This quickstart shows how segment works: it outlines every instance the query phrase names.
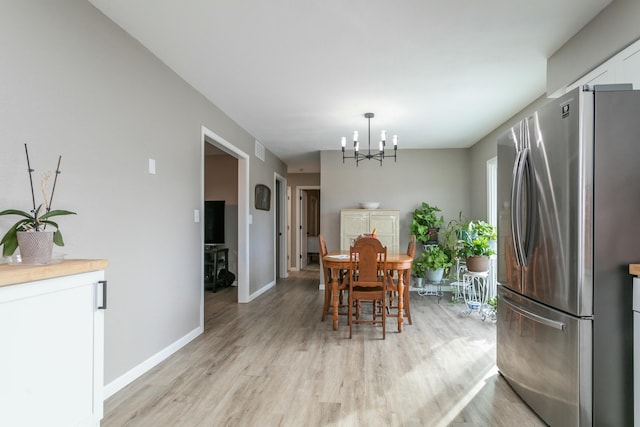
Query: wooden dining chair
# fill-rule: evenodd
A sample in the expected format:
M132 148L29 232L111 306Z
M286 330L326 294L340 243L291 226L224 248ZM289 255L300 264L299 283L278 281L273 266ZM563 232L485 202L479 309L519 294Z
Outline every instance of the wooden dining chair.
M349 288L348 316L349 322L349 338L352 338L353 323L382 324L382 338L386 339L386 313L385 304L389 278L387 270L387 248L382 245L378 239L370 237L364 237L356 241L350 248L350 271L346 278ZM360 305L364 301L372 301L372 314L371 319L365 319L361 317ZM356 302L356 317L353 312L354 302ZM377 318L380 313L380 319Z
M404 271L403 279L404 287L403 298L404 316L410 325L412 322L410 307L410 294L411 272L411 268ZM389 285L389 299L388 308L391 310L395 309L396 313L388 312L389 317L398 317L397 309L398 310L397 296L398 296L397 282L395 282L391 278ZM416 240L416 235L411 235L406 254L413 259L415 254Z
M325 267L322 261L323 257L328 254L326 242L321 233L318 237L320 260L323 266L322 270L324 275L324 303L321 317L321 321L324 321L331 305L333 295L332 294L332 273L331 269ZM342 306L343 295L342 294L346 287L346 283L343 279L343 272L340 272L338 279L338 289L340 301L340 306ZM345 315L348 313L339 313L340 314Z

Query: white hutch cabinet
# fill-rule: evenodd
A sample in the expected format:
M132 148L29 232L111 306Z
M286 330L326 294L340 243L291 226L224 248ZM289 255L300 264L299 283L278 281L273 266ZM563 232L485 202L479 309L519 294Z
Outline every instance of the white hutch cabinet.
M341 233L340 244L340 250L349 250L352 240L364 233L371 233L374 228L376 229L377 238L387 247L389 252L399 252L399 210L373 209L341 209L340 226Z

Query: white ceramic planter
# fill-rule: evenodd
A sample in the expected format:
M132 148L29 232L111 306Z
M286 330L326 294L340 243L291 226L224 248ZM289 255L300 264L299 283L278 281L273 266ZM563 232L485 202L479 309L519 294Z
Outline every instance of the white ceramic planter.
M53 247L53 231L32 231L30 232L17 232L18 246L19 246L22 263L27 264L49 264L51 260L51 256Z
M425 279L430 282L438 282L442 281L443 276L444 272L444 268L439 268L441 269L431 270L426 270L425 273Z

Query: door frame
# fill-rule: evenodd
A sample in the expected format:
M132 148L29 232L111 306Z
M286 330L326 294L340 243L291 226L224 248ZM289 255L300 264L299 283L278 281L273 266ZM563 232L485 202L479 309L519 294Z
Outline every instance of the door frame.
M296 227L297 237L296 258L296 262L295 264L298 271L302 270L301 269L301 250L302 240L301 229L300 229L302 221L301 218L301 192L304 190L321 190L320 186L318 185L314 186L296 186L296 204L297 208L296 217L297 222Z
M205 144L211 144L238 160L238 268L237 281L238 303L250 303L250 282L249 257L250 250L249 227L249 196L250 192L249 185L250 156L223 138L204 126L201 126L201 144L200 211L204 213L204 178ZM204 271L204 224L201 220L200 227L201 252L200 257L201 267L200 272ZM204 287L201 285L201 307L200 312L201 326L204 326Z
M274 254L278 254L274 258L274 282L279 278L288 278L287 257L287 182L286 178L274 172L274 181L273 189L276 196L275 203L276 212L274 216ZM275 191L277 187L280 191Z

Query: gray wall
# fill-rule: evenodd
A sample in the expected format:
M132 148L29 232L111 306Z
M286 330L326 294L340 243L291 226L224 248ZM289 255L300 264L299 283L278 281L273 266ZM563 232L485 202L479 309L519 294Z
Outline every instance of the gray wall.
M22 143L28 142L35 174L54 168L59 153L63 158L53 207L76 211L79 215L59 220L67 245L57 250L70 258L108 258L109 308L106 313L105 384L112 381L199 327L202 289L201 255L202 224L194 223L193 211L202 207L202 124L248 154L253 154L255 139L87 2L78 0L59 1L33 0L28 1L3 1L0 17L0 51L3 55L0 70L0 162L1 208L30 209L30 193ZM273 259L263 254L273 254L273 211L256 213L252 206L254 221L250 229L251 292L273 281ZM250 160L251 190L257 182L272 185L274 171L286 177L285 165L268 152L266 164L252 156ZM157 160L157 175L147 174L148 157ZM0 231L8 229L11 219L1 218Z
M380 208L400 209L400 248L406 248L410 236L409 227L411 220L411 213L425 201L442 209L445 221L457 217L460 210L466 215L469 211L469 149L432 149L430 150L398 150L397 164L391 159L384 160L382 168L377 161L363 161L357 168L353 160L348 160L343 165L341 151L321 151L321 232L326 240L329 250L339 250L340 232L340 210L346 208L358 208L358 202L376 201L381 203Z
M275 270L275 255L274 251L275 243L275 228L274 230L276 204L275 200L274 171L286 178L286 165L266 150L266 158L264 162L252 156L251 165L251 180L249 197L250 203L250 213L253 218L253 222L250 226L250 261L249 265L251 274L250 281L250 293L256 293L267 284L274 284L276 279ZM255 188L256 184L265 184L271 191L271 202L269 211L255 209ZM250 152L254 151L254 141L252 141Z

